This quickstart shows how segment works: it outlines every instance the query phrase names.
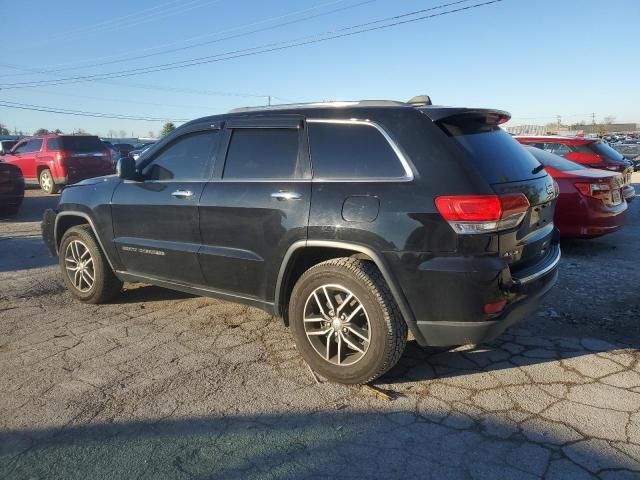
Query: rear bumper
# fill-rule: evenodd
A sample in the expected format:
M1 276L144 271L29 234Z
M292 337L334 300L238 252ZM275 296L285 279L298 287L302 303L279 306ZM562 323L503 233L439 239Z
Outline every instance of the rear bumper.
M555 268L539 281L538 288L531 294L509 306L498 319L474 322L439 322L417 321L417 327L429 346L448 346L470 344L480 344L494 339L504 332L508 327L521 320L535 310L539 302L553 287L557 281L559 271Z
M64 176L58 176L54 177L54 182L58 185L71 185L79 182L86 179L90 178L99 177L107 175L113 174L114 172L113 168L105 168L98 170L73 170L69 169Z
M418 343L423 346L447 346L467 344L477 344L492 340L511 325L524 318L535 309L541 298L548 293L557 281L560 256L559 242L557 234L544 259L536 264L512 275L508 266L503 263L490 263L488 259L475 259L474 264L465 264L462 257L460 265L477 267L473 269L448 270L445 277L442 271L429 273L420 283L421 297L408 295L409 305L417 319L410 326ZM501 299L506 299L508 303L503 311L495 315L486 315L482 313L483 305L494 302ZM484 268L484 272L477 269ZM448 267L453 265L450 261Z

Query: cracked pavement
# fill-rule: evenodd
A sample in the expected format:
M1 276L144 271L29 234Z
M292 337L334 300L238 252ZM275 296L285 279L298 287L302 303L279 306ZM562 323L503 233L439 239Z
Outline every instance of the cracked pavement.
M411 340L400 363L374 385L394 398L390 402L366 389L316 381L295 350L291 336L278 320L257 309L130 283L117 303L97 306L77 303L64 291L56 263L39 239L39 215L57 199L30 190L19 218L0 224L0 478L22 479L33 478L346 478L524 479L640 479L640 360L638 240L640 236L640 199L629 206L628 225L620 232L592 241L564 243L560 282L538 312L490 344L469 348L422 350Z

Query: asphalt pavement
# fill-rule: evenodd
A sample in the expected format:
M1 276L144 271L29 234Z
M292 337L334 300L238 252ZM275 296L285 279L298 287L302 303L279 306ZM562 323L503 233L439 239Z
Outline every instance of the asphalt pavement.
M57 197L31 190L18 217L0 222L0 478L139 479L399 478L444 479L640 479L640 313L638 245L640 238L640 199L630 205L627 226L619 232L596 240L564 243L559 283L538 311L493 342L470 349L421 349L412 341L398 365L373 385L374 389L336 385L316 380L298 354L288 331L279 321L256 309L149 286L127 284L121 298L109 305L83 305L64 291L56 259L49 256L38 234L42 210L57 203ZM633 178L640 193L640 173Z

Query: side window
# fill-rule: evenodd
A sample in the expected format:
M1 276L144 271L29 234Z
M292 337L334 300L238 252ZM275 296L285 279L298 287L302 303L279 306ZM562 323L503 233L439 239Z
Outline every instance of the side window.
M209 175L210 160L213 154L213 149L218 133L214 131L205 131L185 135L175 140L157 154L150 164L143 169L143 174L150 180L200 180L207 179Z
M36 152L40 151L41 147L42 147L43 141L42 139L33 139L28 141L25 148L22 152Z
M25 141L17 144L13 150L12 153L24 153L26 150L28 143L29 142Z
M399 178L405 176L406 172L398 156L382 133L372 126L363 124L315 123L309 122L309 136L311 160L313 166L314 178L329 179L378 178Z
M282 179L301 178L304 174L304 165L299 156L299 129L287 128L239 128L233 130L227 154L224 171L223 178L228 179Z
M544 150L557 155L562 156L571 153L571 149L564 144L556 143L544 143Z
M47 139L47 150L49 151L53 151L62 150L61 141L59 138L51 138Z

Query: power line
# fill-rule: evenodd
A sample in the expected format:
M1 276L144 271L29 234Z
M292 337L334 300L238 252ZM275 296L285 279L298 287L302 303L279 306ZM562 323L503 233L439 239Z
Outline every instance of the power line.
M305 21L339 12L372 3L379 0L366 0L355 4L346 6L298 19L237 34L227 36L207 41L185 46L142 55L133 56L105 62L97 63L77 63L79 64L68 63L58 64L57 66L73 65L65 68L46 69L39 72L42 73L55 73L70 70L76 70L125 62L137 59L151 57L199 47L227 40L241 37ZM164 45L135 50L128 53L144 52L191 41L196 39L214 36L229 32L240 30L244 28L269 22L271 21L289 17L321 8L326 6L344 2L346 0L334 0L332 1L286 14L268 18L263 20L242 25L220 31L194 37L176 42L172 42ZM0 77L9 77L24 76L29 74L23 73L14 73L12 74L2 74ZM123 56L123 53L116 55L108 55L97 59L103 59Z
M177 119L157 117L137 116L115 114L64 109L64 108L40 106L40 105L27 104L0 100L0 107L24 110L59 114L88 117L126 120L147 121L157 121L164 122L168 121L179 122L185 122L191 119Z
M202 64L213 63L277 51L324 42L330 40L352 36L367 32L384 29L477 8L505 1L503 0L491 0L446 11L398 21L389 24L373 26L366 28L361 28L366 26L381 23L400 18L404 18L428 11L445 8L453 5L462 3L470 0L460 0L433 7L375 21L326 32L309 37L309 36L283 42L278 42L245 49L208 56L195 58L178 62L173 62L152 66L98 74L63 78L55 80L46 80L27 82L22 82L0 85L0 88L10 89L19 88L27 88L45 85L57 85L104 79L119 78L188 67ZM346 30L357 30L344 33L338 33ZM325 38L305 39L324 36Z
M104 21L75 30L69 31L63 31L48 37L48 41L72 38L75 36L90 34L107 30L111 31L134 26L161 18L164 18L189 11L207 4L218 2L222 0L190 0L185 2L177 0L169 2L158 6L152 7L136 12ZM149 12L160 9L160 11L145 14L145 12ZM172 6L166 7L171 4Z
M169 87L143 83L135 83L118 81L100 80L95 80L96 82L111 85L128 87L146 90L155 90L169 92L199 95L235 97L250 98L259 98L266 99L270 96L276 99L282 100L286 102L295 103L295 100L273 95L257 93L236 92L216 91L201 89L193 89L174 87ZM0 64L1 66L34 73L45 73L44 71L15 65L5 64Z

